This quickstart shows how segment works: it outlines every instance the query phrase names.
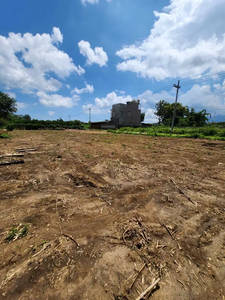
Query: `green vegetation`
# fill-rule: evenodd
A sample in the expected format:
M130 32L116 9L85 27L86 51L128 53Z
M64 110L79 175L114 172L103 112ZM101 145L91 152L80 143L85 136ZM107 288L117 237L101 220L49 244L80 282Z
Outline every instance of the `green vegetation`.
M64 129L88 129L89 125L78 120L70 121L65 121L61 119L51 121L49 120L44 121L44 120L31 119L29 115L11 115L6 119L0 119L0 128L6 128L8 132L14 130L12 129L27 130L31 130L52 129L60 130Z
M15 113L17 111L16 104L16 100L12 98L10 98L7 94L0 92L0 119L7 119L10 115L11 114Z
M208 120L208 116L212 116L208 113L207 113L205 109L201 111L197 112L196 112L194 108L189 108L188 106L184 106L180 103L177 103L176 109L175 126L184 127L201 127L205 125ZM156 115L158 119L159 125L170 126L171 126L171 124L175 103L171 104L163 100L160 100L156 105L156 110L155 115Z
M9 136L5 133L0 133L0 138L9 138Z
M27 224L23 225L25 226L21 225L18 227L13 227L9 232L7 238L6 236L6 241L11 242L9 241L14 241L27 235L28 231L28 226Z
M15 129L29 130L52 129L89 129L89 124L82 122L78 120L70 121L63 121L61 118L57 120L52 121L48 120L45 121L41 120L33 119L28 115L16 115L15 112L17 111L16 104L16 99L10 98L7 94L0 92L0 129L3 128L7 129L7 131L12 131Z
M155 125L157 126L153 126L146 128L138 128L126 127L114 130L110 129L107 131L110 132L120 134L125 134L142 135L153 136L174 137L199 138L205 138L219 140L225 140L225 128L220 128L219 126L211 125L213 126L197 127L175 128L173 133L171 133L171 131L170 127L160 126Z

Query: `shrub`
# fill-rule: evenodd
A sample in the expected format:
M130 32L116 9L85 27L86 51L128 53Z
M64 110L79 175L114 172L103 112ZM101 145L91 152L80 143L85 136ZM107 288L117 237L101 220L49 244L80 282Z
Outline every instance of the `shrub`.
M9 131L13 131L15 127L14 124L9 124L11 123L7 124L6 128L8 132Z

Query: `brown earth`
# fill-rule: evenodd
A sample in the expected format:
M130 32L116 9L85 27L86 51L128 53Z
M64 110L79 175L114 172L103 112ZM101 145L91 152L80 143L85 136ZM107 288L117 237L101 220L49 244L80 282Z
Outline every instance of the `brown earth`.
M65 130L67 131L15 131L11 133L11 139L0 139L0 154L15 153L17 148L36 148L38 151L27 151L24 155L25 163L20 165L0 166L0 292L0 299L74 299L124 299L135 300L155 279L160 278L159 284L146 298L157 299L225 299L225 142L215 141L123 135L114 135L106 132ZM20 238L14 237L11 242L6 240L12 228L24 228L26 224L28 228ZM18 158L6 158L1 160L13 160Z

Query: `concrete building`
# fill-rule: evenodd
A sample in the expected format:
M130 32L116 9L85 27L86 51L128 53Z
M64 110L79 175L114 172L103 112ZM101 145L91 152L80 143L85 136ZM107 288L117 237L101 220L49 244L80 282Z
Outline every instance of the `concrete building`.
M139 100L134 100L130 102L127 102L127 104L123 104L119 103L112 106L111 117L111 121L117 128L122 127L140 127L141 125L141 110L139 110L139 106L140 102Z

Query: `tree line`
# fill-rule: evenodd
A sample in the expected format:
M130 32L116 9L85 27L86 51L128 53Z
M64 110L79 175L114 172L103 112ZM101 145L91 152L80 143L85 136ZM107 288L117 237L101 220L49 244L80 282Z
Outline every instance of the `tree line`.
M8 95L4 93L0 92L0 128L4 127L8 130L19 129L33 130L46 129L58 129L62 128L69 129L84 129L90 126L86 123L82 122L78 120L72 121L65 121L61 119L53 120L54 121L46 120L48 121L33 119L28 115L19 115L15 114L17 111L16 100L12 98ZM176 109L175 126L180 127L203 127L208 121L211 116L209 112L208 114L205 109L198 112L196 112L194 108L190 108L187 106L183 106L181 103L177 103ZM160 100L156 105L156 110L155 114L158 119L158 125L171 126L171 123L175 104L170 104L164 100ZM141 121L145 120L144 119L145 115L143 112L141 115Z
M61 119L53 120L45 120L47 121L41 120L33 119L28 115L19 115L15 114L17 111L16 100L12 98L8 95L4 93L0 92L0 128L5 128L9 131L16 129L34 130L45 129L84 129L89 125L85 123L78 120L70 121L65 121Z

